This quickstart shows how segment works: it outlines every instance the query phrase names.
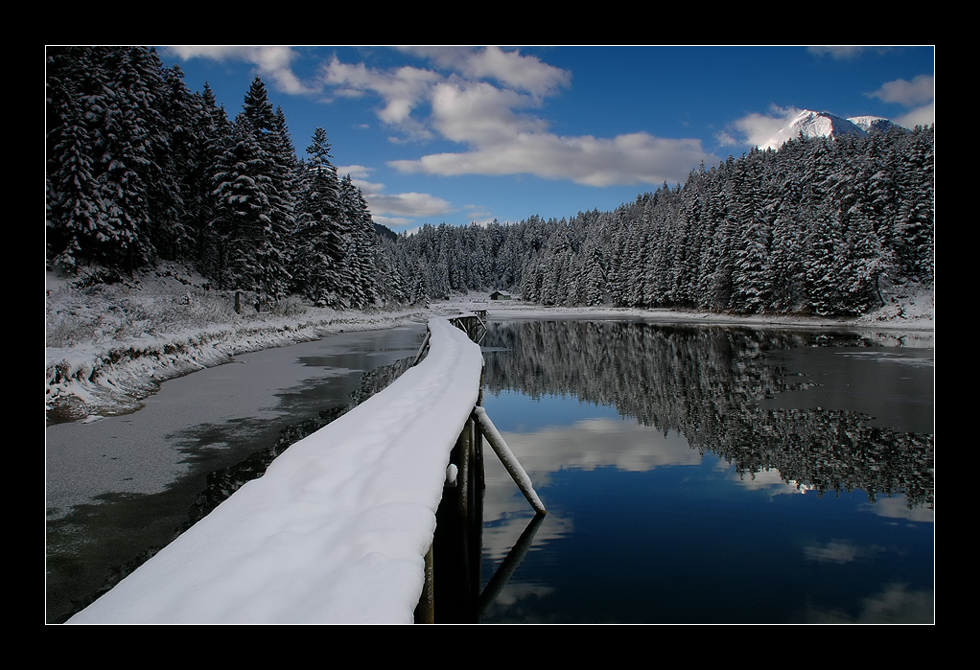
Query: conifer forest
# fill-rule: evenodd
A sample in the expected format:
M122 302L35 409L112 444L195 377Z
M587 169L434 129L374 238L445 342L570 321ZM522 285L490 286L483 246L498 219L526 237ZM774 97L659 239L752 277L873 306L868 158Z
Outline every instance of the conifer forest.
M397 235L374 223L364 195L348 175L340 175L333 164L328 129L318 128L300 153L292 143L284 113L270 100L265 84L256 76L233 119L209 90L189 91L179 67L165 67L151 47L48 47L46 57L46 254L48 268L71 275L86 269L101 281L115 281L166 260L188 263L217 290L242 292L261 310L293 294L314 305L358 309L425 302L463 292L504 289L541 305L609 305L625 307L669 307L746 314L860 315L881 306L896 287L935 284L934 126L858 136L797 138L774 150L755 150L713 166L698 165L683 184L665 185L609 212L581 212L558 221L530 215L520 222L469 226L427 225L412 234Z

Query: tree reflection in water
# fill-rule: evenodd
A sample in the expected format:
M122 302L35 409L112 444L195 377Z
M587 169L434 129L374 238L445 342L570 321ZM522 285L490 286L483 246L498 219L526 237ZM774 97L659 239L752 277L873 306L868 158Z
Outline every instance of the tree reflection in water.
M485 342L486 408L527 470L549 510L527 559L482 619L488 622L568 621L695 622L932 621L934 435L875 425L870 415L849 409L782 406L772 400L811 390L820 381L787 368L778 353L829 347L861 348L871 354L888 353L860 335L601 321L518 321L492 324ZM494 488L494 474L488 470L484 572L487 579L532 514L510 482ZM914 351L924 365L911 373L931 400L932 352Z

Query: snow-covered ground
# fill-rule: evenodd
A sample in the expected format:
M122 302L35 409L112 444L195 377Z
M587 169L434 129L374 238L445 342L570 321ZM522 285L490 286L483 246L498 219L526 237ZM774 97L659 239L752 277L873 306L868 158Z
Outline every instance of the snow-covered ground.
M431 540L449 454L461 427L453 418L468 416L477 398L482 360L479 348L442 318L434 318L430 354L388 388L337 421L295 445L273 463L264 476L248 484L96 602L72 618L69 623L409 623L422 588L424 556ZM388 327L461 311L488 310L491 318L621 318L784 327L846 326L871 329L884 343L934 347L934 298L929 294L905 297L876 314L852 320L757 317L743 318L703 313L648 310L543 308L516 301L493 302L475 294L435 304L427 308L356 313L281 305L277 312L239 316L230 309L230 299L171 276L141 279L142 290L119 286L84 293L49 278L46 290L46 409L69 407L77 418L100 411L119 412L133 407L163 379L227 361L234 354L316 338L327 332Z
M886 306L869 314L854 318L827 318L799 316L763 315L746 316L686 310L597 307L545 307L516 300L494 301L483 295L460 296L432 305L441 312L487 310L491 320L523 318L531 319L578 318L613 319L633 319L654 322L674 322L778 328L854 328L868 331L869 337L884 346L897 345L924 347L934 347L935 325L935 299L932 291L925 290L896 298Z
M233 311L233 295L204 288L204 280L178 268L165 269L164 275L145 275L132 285L115 285L82 290L52 276L46 277L45 364L46 387L45 406L49 420L82 419L94 415L137 410L141 399L154 392L161 381L230 361L235 355L317 339L331 333L390 328L409 323L424 323L433 312L413 307L364 311L349 311L309 307L290 300L270 311L258 313L249 305L240 316Z

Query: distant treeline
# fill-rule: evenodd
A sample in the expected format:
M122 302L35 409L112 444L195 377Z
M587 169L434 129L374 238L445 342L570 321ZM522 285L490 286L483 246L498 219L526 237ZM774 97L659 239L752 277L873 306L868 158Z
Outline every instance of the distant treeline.
M667 185L611 212L590 211L559 221L532 217L517 224L467 227L428 226L404 241L418 266L410 285L431 296L495 286L516 291L525 299L547 305L614 305L628 307L681 307L743 313L805 313L823 315L855 315L882 305L881 287L913 283L929 286L934 282L934 126L863 137L801 138L786 143L779 151L754 151L706 170L705 165L692 172L684 185Z
M72 274L87 265L102 269L97 276L108 282L165 260L186 261L220 289L250 292L258 305L297 293L316 305L357 308L387 304L421 303L457 292L502 288L544 305L670 306L747 313L859 314L882 304L882 286L934 282L934 128L863 137L797 139L774 151L755 151L691 173L686 183L644 194L613 212L589 211L561 221L532 217L515 224L425 226L410 237L379 234L361 191L333 166L326 131L317 128L303 159L296 156L281 108L274 107L260 78L254 80L234 121L216 101L209 87L191 93L178 66L165 68L154 50L146 47L52 47L47 49L47 265Z

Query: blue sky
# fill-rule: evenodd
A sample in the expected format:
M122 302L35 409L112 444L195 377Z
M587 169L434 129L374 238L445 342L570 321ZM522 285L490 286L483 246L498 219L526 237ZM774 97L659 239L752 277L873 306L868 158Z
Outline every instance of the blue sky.
M909 126L934 122L934 47L827 47L487 46L189 46L158 46L163 63L182 67L188 87L199 92L207 81L232 118L240 112L243 98L256 74L266 83L272 103L283 108L298 155L303 156L316 127L326 129L336 167L361 187L376 220L399 232L423 225L520 221L533 215L561 219L590 209L611 210L664 183L681 184L702 159L709 168L731 154L737 157L770 137L802 108L844 116L875 115Z

